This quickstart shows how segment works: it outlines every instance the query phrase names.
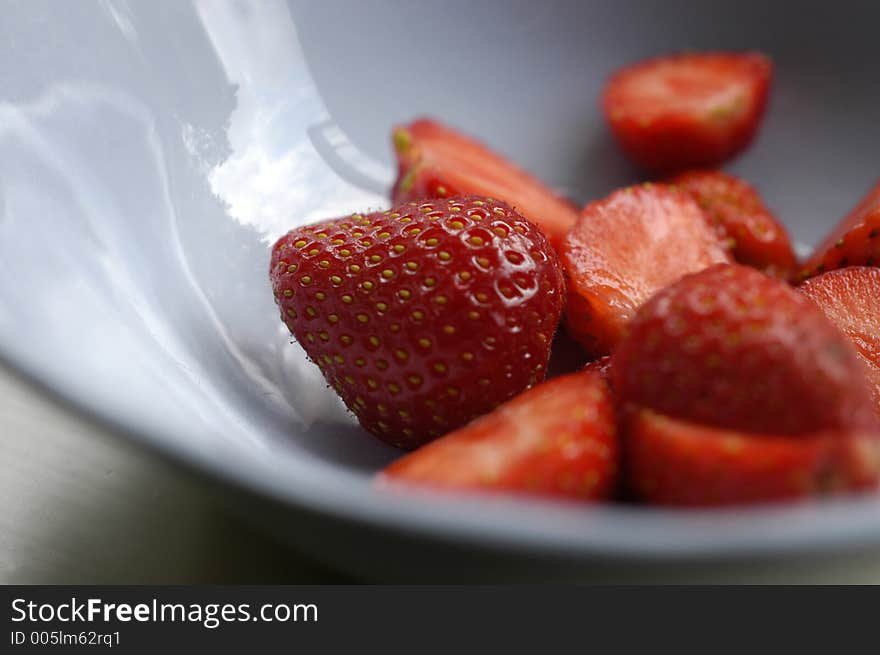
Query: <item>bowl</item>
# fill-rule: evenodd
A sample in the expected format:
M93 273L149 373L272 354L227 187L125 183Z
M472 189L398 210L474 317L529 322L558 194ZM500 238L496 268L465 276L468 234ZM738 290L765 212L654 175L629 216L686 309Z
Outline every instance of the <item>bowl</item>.
M387 493L373 488L371 475L400 454L361 431L278 320L267 276L269 245L291 226L385 205L394 172L389 141L390 126L422 114L435 116L480 137L581 203L639 178L612 143L597 106L604 79L617 67L652 54L689 49L759 49L774 57L776 79L769 112L756 143L730 167L756 184L801 244L814 244L880 175L878 6L854 2L804 3L793 17L791 7L763 2L447 2L443 3L238 1L65 3L35 0L6 6L0 36L0 359L62 400L119 433L223 484L230 503L316 555L352 570L389 577L438 576L576 578L600 567L770 560L880 545L880 499L872 497L725 511L677 511L615 505L596 507L523 500Z

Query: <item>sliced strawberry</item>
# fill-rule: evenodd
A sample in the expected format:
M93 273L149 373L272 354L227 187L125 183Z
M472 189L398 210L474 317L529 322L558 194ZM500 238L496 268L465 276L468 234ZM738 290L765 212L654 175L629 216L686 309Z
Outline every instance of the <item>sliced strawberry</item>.
M880 432L828 432L792 437L753 434L717 429L677 420L646 410L642 410L632 417L626 439L627 462L626 475L629 486L643 500L661 505L706 506L756 503L808 498L874 488L880 476Z
M816 249L804 266L800 276L804 279L824 272L848 266L880 266L880 181L879 181L851 212L845 216L829 235Z
M567 326L570 332L592 356L606 355L622 336L626 324L640 305L656 292L686 274L701 270L716 263L732 261L729 254L695 202L688 194L664 185L647 184L617 191L607 198L585 207L578 222L562 244L561 255L568 282Z
M870 390L865 380L864 367L850 341L806 297L783 282L741 265L720 265L689 276L659 292L641 308L629 325L628 333L613 354L612 376L614 389L621 401L685 420L726 429L769 434L790 435L829 430L873 429L878 426Z
M281 318L365 429L392 445L411 449L487 412L545 377L551 342L562 310L564 281L557 255L539 229L503 202L473 196L404 204L388 211L356 215L294 229L274 244L270 275Z
M858 267L849 267L828 272L810 279L803 283L799 289L819 307L831 321L851 339L866 367L878 415L880 415L880 268Z
M422 119L408 125L396 127L392 135L399 166L399 174L392 191L393 202L397 204L408 201L468 194L475 194L504 200L542 229L555 247L577 219L577 207L551 190L536 178L476 141L435 121Z
M740 263L748 265L780 278L790 279L797 270L797 262L787 230L768 209L757 191L744 180L720 171L706 170L687 172L676 177L671 181L690 193L714 224L722 236L730 241L734 258Z
M681 54L650 59L621 70L610 78L603 95L603 108L612 130L621 146L637 164L658 173L717 166L742 151L754 137L766 106L772 74L772 64L766 56L756 53L719 53Z
M573 373L538 385L498 408L493 412L393 463L381 475L381 481L425 485L439 488L522 493L597 501L610 497L614 491L618 469L618 447L613 405L607 385L597 373Z

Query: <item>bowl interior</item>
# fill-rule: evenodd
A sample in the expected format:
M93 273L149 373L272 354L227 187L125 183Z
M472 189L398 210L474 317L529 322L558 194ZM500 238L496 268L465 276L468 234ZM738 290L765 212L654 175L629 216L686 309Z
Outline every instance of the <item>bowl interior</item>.
M398 454L360 431L278 320L267 278L268 249L273 240L294 225L384 205L394 173L387 136L392 125L420 115L434 115L480 137L582 203L640 178L613 146L598 111L598 95L606 75L621 65L652 54L687 49L761 49L776 63L776 82L767 119L754 146L730 167L757 185L800 243L816 242L880 174L878 6L844 2L792 8L763 2L561 2L433 3L246 2L64 3L36 0L7 7L0 32L0 351L3 358L75 404L141 440L241 484L312 509L392 526L485 535L507 544L554 544L595 553L638 541L641 552L700 551L739 541L756 548L778 536L806 535L825 509L653 517L618 507L595 512L528 504L500 509L492 502L459 503L390 497L372 490L368 476ZM880 533L875 500L842 504L854 533Z

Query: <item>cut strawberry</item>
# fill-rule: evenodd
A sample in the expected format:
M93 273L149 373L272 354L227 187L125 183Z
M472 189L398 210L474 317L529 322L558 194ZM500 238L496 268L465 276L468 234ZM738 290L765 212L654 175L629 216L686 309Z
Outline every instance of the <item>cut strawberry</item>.
M880 266L880 182L878 182L851 212L843 218L831 233L815 250L813 254L805 264L801 274L803 279L828 271L849 266Z
M772 74L772 64L765 55L754 53L693 53L661 57L641 62L620 71L611 77L604 91L603 108L612 130L621 146L637 164L654 171L667 173L692 168L714 167L726 161L744 149L754 137L766 106Z
M270 275L283 321L365 429L392 445L410 449L480 416L545 377L551 342L562 310L564 282L557 255L539 229L501 201L470 197L407 203L388 211L356 215L294 229L274 244Z
M618 191L607 198L586 206L578 222L561 246L561 255L568 282L567 324L569 331L592 356L606 355L622 336L626 324L640 305L656 292L686 274L701 270L716 263L732 261L729 254L695 202L688 194L664 185L647 184Z
M722 237L729 240L734 258L739 262L759 269L768 274L788 280L797 272L797 261L786 229L769 210L756 190L744 180L720 171L701 171L691 171L678 176L671 181L690 193L715 225Z
M626 475L629 486L642 499L655 504L689 506L711 506L756 503L809 498L874 488L880 475L880 433L830 432L792 437L753 434L721 430L677 420L643 409L632 417L626 439L627 460Z
M541 384L503 405L491 413L395 462L385 470L380 479L384 482L425 485L438 488L522 493L587 500L608 499L614 491L618 469L618 447L613 406L607 385L598 373L573 373Z
M534 177L478 142L432 120L422 119L405 126L398 126L393 133L393 141L399 165L399 174L391 193L395 205L406 201L469 194L475 194L504 200L542 229L555 247L577 219L577 207L551 190Z
M810 279L803 283L799 289L817 305L834 324L850 337L866 367L874 398L876 411L880 417L880 268L850 267L828 272Z
M613 386L620 400L680 419L721 428L767 434L796 435L820 431L875 429L878 424L863 365L851 343L811 301L783 282L741 265L720 265L686 277L657 294L643 306L629 324L628 333L613 354L612 371Z

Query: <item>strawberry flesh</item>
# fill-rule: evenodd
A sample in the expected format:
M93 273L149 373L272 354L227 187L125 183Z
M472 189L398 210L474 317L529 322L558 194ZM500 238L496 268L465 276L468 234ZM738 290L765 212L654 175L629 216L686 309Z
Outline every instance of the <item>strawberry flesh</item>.
M563 302L564 280L556 253L536 227L503 202L474 196L403 204L389 211L355 215L294 229L276 243L272 251L270 276L282 320L367 431L396 446L413 448L487 412L543 378Z
M880 472L880 432L826 432L803 435L797 438L722 430L674 419L646 410L642 410L632 416L626 438L626 478L629 486L641 499L653 504L683 506L715 506L804 499L872 488L877 485Z
M818 306L829 319L850 338L866 368L868 379L871 386L878 416L880 416L880 268L866 267L849 267L828 272L805 281L798 289Z
M686 193L665 185L646 184L617 191L607 198L586 206L578 222L562 244L561 256L567 279L568 300L566 318L568 330L592 356L597 357L608 353L621 338L627 323L641 304L662 288L685 275L718 263L732 260L694 200Z
M851 343L813 303L785 283L740 265L719 265L686 277L660 292L644 305L628 326L628 333L613 354L612 371L613 386L621 401L649 409L677 418L720 428L768 434L796 435L819 431L873 429L877 427L870 390L865 380L864 367Z
M721 236L730 242L734 258L737 262L757 268L768 274L785 279L791 278L797 270L797 261L786 228L768 209L757 191L745 181L732 175L719 171L689 171L676 177L671 181L691 194L715 226Z
M621 70L612 76L606 86L602 100L604 112L614 134L623 149L636 163L649 170L668 173L693 168L714 167L728 160L745 148L754 137L766 106L772 75L772 64L766 56L758 53L734 53L714 52L681 54L650 59Z
M613 405L608 387L600 375L592 372L569 374L543 383L501 406L493 412L393 463L381 475L382 482L424 485L435 488L520 493L584 500L608 499L614 492L618 470L618 447Z
M427 198L439 198L467 194L474 194L504 200L542 229L553 244L557 245L577 219L577 207L552 191L536 178L478 142L433 120L422 119L405 126L394 128L393 141L399 168L398 177L391 192L394 204Z

